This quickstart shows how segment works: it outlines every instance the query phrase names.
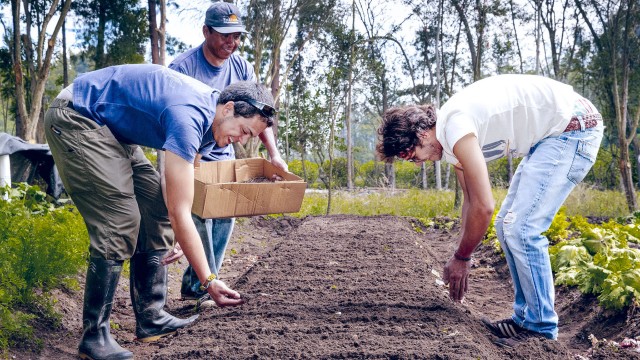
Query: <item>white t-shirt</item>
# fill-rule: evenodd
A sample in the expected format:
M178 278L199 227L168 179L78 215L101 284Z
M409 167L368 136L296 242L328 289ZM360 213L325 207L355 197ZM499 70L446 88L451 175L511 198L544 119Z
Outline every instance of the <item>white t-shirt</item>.
M453 146L465 135L473 133L477 138L487 162L506 156L509 151L517 158L529 153L531 147L546 137L562 134L572 117L575 101L581 98L570 86L548 78L532 75L499 75L477 81L454 95L437 111L436 137L443 147L443 159L454 165L459 163L453 153Z

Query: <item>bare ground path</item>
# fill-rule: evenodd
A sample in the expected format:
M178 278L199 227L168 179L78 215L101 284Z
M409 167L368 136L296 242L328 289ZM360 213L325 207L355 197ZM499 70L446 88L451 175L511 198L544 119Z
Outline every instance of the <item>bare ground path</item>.
M443 359L574 359L578 354L596 359L640 359L640 353L603 348L589 353L588 334L615 340L640 335L638 316L615 315L598 309L594 300L567 289L558 291L557 306L561 319L560 341L532 340L514 349L498 348L479 321L480 317L502 318L510 314L512 294L504 262L486 246L476 253L469 291L465 304L452 303L438 277L444 264L455 248L456 227L442 226L427 229L412 219L388 216L367 217L349 216L267 219L257 218L243 220L237 227L228 250L228 261L223 267L222 278L247 298L247 303L237 308L214 309L203 312L194 325L156 343L142 344L134 341L135 322L132 315L127 278L121 281L112 319L115 336L122 345L133 351L137 359L302 359L306 358ZM64 315L62 328L52 332L43 327L42 334L45 345L41 355L24 351L11 353L17 358L46 359L74 359L80 335L81 291L59 293L59 307ZM179 283L184 263L171 268L169 311L184 316L193 312L192 303L179 301Z

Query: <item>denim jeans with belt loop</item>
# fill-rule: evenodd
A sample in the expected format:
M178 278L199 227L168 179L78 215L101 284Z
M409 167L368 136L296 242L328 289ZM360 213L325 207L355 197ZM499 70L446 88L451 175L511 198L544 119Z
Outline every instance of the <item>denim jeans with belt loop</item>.
M533 146L528 154L521 161L513 177L507 194L495 219L495 228L509 267L515 294L512 319L520 326L539 333L550 339L556 339L558 334L558 317L554 309L555 293L553 277L548 250L549 244L548 240L542 233L548 229L556 213L575 186L582 181L595 162L603 135L604 127L601 121L593 128L585 128L582 116L596 110L586 99L580 99L574 109L574 116L578 117L581 124L580 129L545 138Z

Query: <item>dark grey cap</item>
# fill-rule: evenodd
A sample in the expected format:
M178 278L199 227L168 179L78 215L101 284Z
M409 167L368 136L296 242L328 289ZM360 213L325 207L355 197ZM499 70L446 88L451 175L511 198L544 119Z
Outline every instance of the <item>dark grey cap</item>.
M247 33L247 32L242 22L239 9L233 4L220 1L222 2L217 2L211 5L206 12L205 25L213 27L215 31L225 34L238 32Z

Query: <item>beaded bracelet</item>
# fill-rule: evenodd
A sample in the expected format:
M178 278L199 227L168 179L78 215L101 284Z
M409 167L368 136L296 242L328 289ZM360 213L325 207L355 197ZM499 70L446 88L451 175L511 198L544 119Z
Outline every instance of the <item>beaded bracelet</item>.
M473 258L469 257L464 257L458 254L457 250L455 253L454 251L454 258L461 261L469 261Z
M206 291L209 287L213 281L215 278L216 280L216 275L212 273L206 278L206 282L205 284L201 284L200 289L202 291Z

